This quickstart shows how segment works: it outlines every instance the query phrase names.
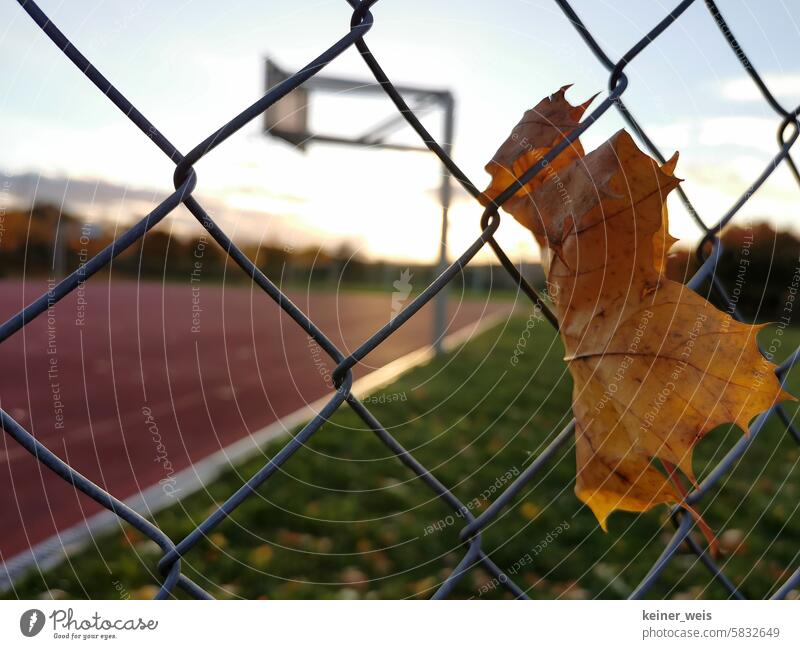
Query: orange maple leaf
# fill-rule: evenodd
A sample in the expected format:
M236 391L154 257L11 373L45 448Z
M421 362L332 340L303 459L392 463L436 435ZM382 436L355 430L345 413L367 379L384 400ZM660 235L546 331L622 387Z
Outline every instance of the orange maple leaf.
M576 421L577 496L590 507L605 531L609 514L616 510L643 512L661 503L681 503L686 495L674 467L696 485L692 459L694 446L709 430L729 421L748 431L749 421L781 400L794 398L782 389L771 364L759 352L756 337L761 327L739 323L684 286L664 277L666 253L675 241L668 233L667 194L681 182L673 175L678 154L662 166L640 150L627 132L621 131L587 156L577 140L502 206L533 233L543 249L543 261L573 383L573 409ZM487 204L575 128L588 103L573 107L564 97L566 86L528 112L486 168L493 179L482 200ZM667 471L653 463L657 458Z

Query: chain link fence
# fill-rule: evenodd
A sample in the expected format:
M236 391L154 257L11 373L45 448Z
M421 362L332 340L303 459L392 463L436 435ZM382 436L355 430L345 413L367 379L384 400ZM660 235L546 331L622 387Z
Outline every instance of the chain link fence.
M377 0L347 0L352 12L349 31L320 55L183 155L98 69L93 66L32 0L18 0L19 4L67 58L175 164L173 193L151 212L85 264L0 326L0 342L3 342L95 274L183 203L233 261L312 338L337 366L333 374L335 391L325 406L276 455L185 537L175 542L160 529L74 469L37 440L6 412L0 409L0 424L5 432L54 473L154 541L163 553L158 566L164 577L156 598L170 598L178 589L195 598L211 598L207 592L182 573L181 560L302 448L339 407L347 404L404 465L418 476L422 483L467 523L461 533L464 555L436 591L433 598L446 598L469 570L479 565L517 598L528 598L525 590L499 568L482 547L482 531L499 517L574 435L574 421L565 427L492 503L477 516L395 439L352 392L352 368L411 318L451 282L482 248L488 245L523 292L557 328L557 321L536 290L526 281L494 237L500 225L499 207L612 108L617 110L649 152L663 164L665 159L622 99L629 82L624 68L699 0L683 0L617 62L610 59L567 0L555 0L593 54L609 72L607 97L560 143L503 192L482 213L479 236L446 270L388 323L347 356L232 242L193 195L198 180L192 166L266 109L314 75L349 48L354 47L378 83L414 131L468 193L477 199L481 193L446 152L448 143L438 143L423 126L383 70L364 39L374 23L370 10ZM722 250L718 235L781 163L787 164L800 185L800 173L789 153L800 132L800 106L790 110L777 101L740 46L713 0L705 0L706 8L732 51L779 120L776 155L743 195L713 224L700 216L681 187L677 191L688 212L705 234L695 250L701 265L687 285L696 290L706 285L727 303L735 317L742 318L715 269ZM696 521L680 504L671 514L676 530L631 597L643 598L685 542L733 599L745 597L691 533ZM688 497L685 505L694 506L710 493L752 444L758 443L758 433L770 417L778 417L799 444L800 435L789 414L778 404L755 419L749 436L741 438ZM780 600L800 584L800 569L795 570L771 595ZM798 348L775 370L782 383L800 357Z

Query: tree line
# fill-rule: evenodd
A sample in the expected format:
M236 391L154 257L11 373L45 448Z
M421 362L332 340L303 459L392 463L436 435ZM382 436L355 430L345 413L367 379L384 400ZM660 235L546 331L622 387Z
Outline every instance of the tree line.
M747 319L760 321L775 320L782 314L787 300L800 281L800 240L794 233L775 229L764 221L750 224L729 226L720 234L723 247L715 272L733 299L738 312ZM36 205L29 209L0 212L0 277L38 276L61 277L76 269L112 242L115 235L113 228L94 225L53 205ZM347 244L331 250L315 247L293 248L274 243L260 245L243 245L243 251L272 281L279 285L306 286L387 288L407 269L413 285L418 291L435 278L438 269L431 264L401 264L364 258ZM110 266L100 272L151 280L188 281L200 265L203 281L246 282L250 280L207 233L186 237L172 235L164 228L157 226L117 257ZM456 288L479 291L516 289L510 277L500 266L469 265L456 280ZM668 257L667 276L684 283L700 267L695 253L677 244ZM539 264L522 265L522 272L530 282L541 289L545 283ZM730 306L712 292L709 298L724 311ZM709 294L708 283L700 292Z
M26 209L0 213L0 277L43 276L59 278L75 270L107 246L125 230L92 224L55 206L45 204ZM295 247L268 242L260 245L245 244L240 247L260 270L276 284L289 286L377 288L391 291L392 284L405 273L412 276L411 283L415 289L422 289L437 276L438 270L434 264L413 264L367 259L346 243L333 249L309 246ZM101 273L148 280L187 281L199 274L203 281L250 282L249 278L205 231L189 237L170 234L167 228L158 225L112 261ZM464 290L482 292L493 290L513 291L516 287L509 275L498 265L474 265L466 268L454 282ZM526 264L520 269L533 284L544 284L540 264Z

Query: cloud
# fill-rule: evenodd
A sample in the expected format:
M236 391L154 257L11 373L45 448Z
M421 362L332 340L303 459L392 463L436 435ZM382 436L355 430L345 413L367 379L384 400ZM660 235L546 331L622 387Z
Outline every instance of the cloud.
M697 148L723 151L723 147L735 147L740 150L747 149L767 153L773 156L779 151L776 135L780 120L777 118L749 116L715 116L689 121L677 121L673 123L649 125L646 130L649 135L662 149L668 156L674 149L682 152ZM724 156L729 157L730 151L724 150Z
M6 175L9 186L9 192L16 201L24 204L43 203L75 205L77 207L95 206L105 208L126 201L134 203L144 202L154 205L165 199L167 195L159 190L136 188L97 179L76 179L65 177L51 177L31 172Z
M59 175L46 175L30 172L7 174L0 171L7 206L25 208L36 203L56 205L80 218L103 225L126 227L149 212L169 195L163 190L143 187L134 187L95 178L76 179ZM280 244L315 245L335 247L347 238L331 233L317 232L297 210L305 202L291 194L275 194L257 187L238 186L235 192L211 193L197 192L197 198L216 223L238 243L251 244L268 241ZM185 207L179 206L164 221L172 233L181 236L195 236L201 232L201 226Z
M697 140L700 145L711 147L716 147L724 145L731 145L750 148L769 153L773 155L777 154L779 149L776 137L779 120L775 118L736 116L725 116L701 120Z
M763 81L778 100L784 99L794 106L800 101L800 74L780 73L762 75ZM753 81L748 77L738 77L740 78L725 80L720 87L720 94L725 99L738 102L751 102L764 101L760 91Z

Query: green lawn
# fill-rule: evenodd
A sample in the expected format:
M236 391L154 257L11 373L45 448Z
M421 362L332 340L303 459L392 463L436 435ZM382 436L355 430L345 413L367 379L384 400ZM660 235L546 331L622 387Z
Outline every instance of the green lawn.
M464 554L457 535L463 520L447 518L451 512L345 407L274 477L183 559L184 571L215 596L257 598L387 598L428 597ZM480 496L525 466L531 453L538 453L570 419L570 381L561 358L562 348L548 324L536 324L516 367L510 361L527 321L519 316L446 357L414 370L381 392L406 398L370 404L372 411L394 436L465 502L472 501L477 513L495 497ZM618 513L611 517L608 534L601 531L591 513L574 497L574 452L569 444L484 535L484 548L506 570L523 563L513 576L534 597L626 597L662 550L672 528L664 508L642 515ZM776 420L769 423L702 512L715 531L747 535L738 550L720 557L730 577L751 597L763 597L800 564L799 449ZM18 584L16 597L33 597L47 589L59 589L74 597L152 596L158 555L150 542L129 530L104 538L45 575L32 574ZM156 522L174 541L182 538L282 446L278 442L265 450L265 456L232 470L201 492L156 516ZM725 597L725 593L690 554L681 553L650 594L655 597ZM701 478L741 434L740 430L718 429L702 442L695 460ZM474 569L461 581L458 597L507 597L503 588L492 589L483 569ZM800 342L800 331L785 332L783 350ZM795 378L790 389L800 395L800 382Z

